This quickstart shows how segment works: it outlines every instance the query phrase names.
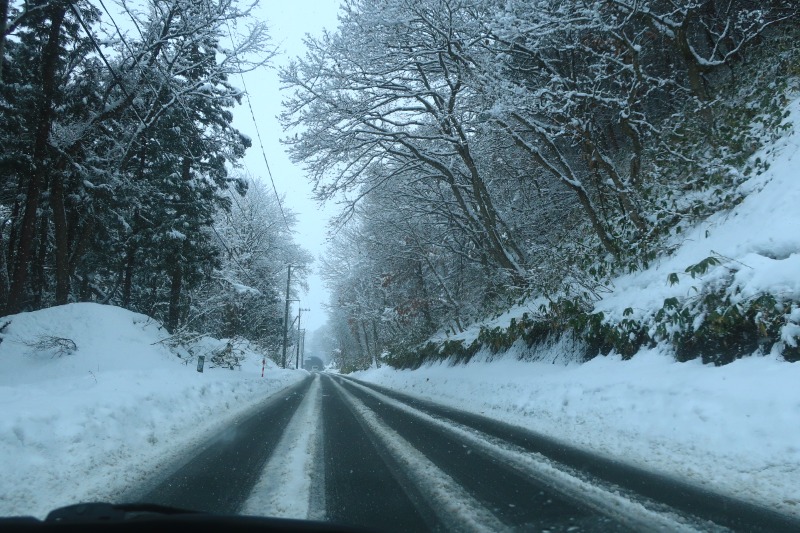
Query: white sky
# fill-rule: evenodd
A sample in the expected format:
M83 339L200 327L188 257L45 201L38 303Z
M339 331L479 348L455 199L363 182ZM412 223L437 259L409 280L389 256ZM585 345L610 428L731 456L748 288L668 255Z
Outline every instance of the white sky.
M281 99L277 70L270 69L246 74L245 80L268 162L279 195L285 195L284 207L298 214L297 241L317 258L325 250L326 222L334 211L333 205L322 209L311 198L311 187L299 165L292 164L279 141L283 133L276 117L281 111ZM259 16L269 24L272 41L280 47L280 54L273 63L276 68L294 57L304 54L303 38L307 34L318 36L324 29L335 30L340 2L336 0L292 0L288 1L262 0L258 10ZM261 179L272 189L249 108L246 102L234 111L234 126L252 138L254 146L246 154L244 163L250 174ZM327 319L321 303L328 301L328 295L317 273L309 277L309 292L301 298L300 305L312 311L303 313L301 326L310 333L322 325ZM297 316L297 302L293 302L293 315ZM241 80L233 79L233 85L239 84Z

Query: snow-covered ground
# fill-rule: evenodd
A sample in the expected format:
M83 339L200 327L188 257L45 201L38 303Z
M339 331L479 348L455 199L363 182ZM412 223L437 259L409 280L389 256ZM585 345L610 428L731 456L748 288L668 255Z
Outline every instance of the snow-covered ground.
M713 284L724 278L733 277L727 293L736 304L765 293L775 296L778 301L800 302L800 181L800 97L789 105L784 123L793 127L790 132L751 157L768 163L768 170L745 181L740 188L745 197L741 204L729 211L720 212L675 237L678 247L672 255L662 257L649 269L615 279L613 291L596 304L596 310L618 321L622 319L624 310L630 307L634 319L654 314L667 298L675 297L682 301L696 296L702 284ZM709 269L706 274L693 277L685 269L709 257L717 259L721 265ZM678 284L668 283L667 278L674 273L678 275Z
M306 378L306 371L282 371L269 362L261 379L261 357L251 352L240 371L208 367L200 374L161 343L167 334L148 318L115 307L92 304L75 304L9 317L0 346L0 488L0 516L24 514L43 517L54 507L89 500L114 500L137 483L260 401ZM696 362L676 363L667 355L653 350L624 363L613 357L599 358L580 366L517 361L513 352L489 362L478 357L468 366L432 365L416 371L370 370L356 376L521 425L556 438L794 514L800 514L800 365L783 363L775 357L747 358L717 369ZM286 432L281 449L299 450L297 458L268 465L244 512L302 518L310 512L306 496L292 502L274 493L268 478L294 488L290 494L309 494L308 476L318 434L321 397L314 385ZM51 351L34 351L28 344L47 335L69 338L77 344L75 352L58 356ZM207 340L208 348L220 344Z
M148 317L110 306L82 302L4 318L0 358L0 516L30 515L42 518L53 508L83 501L115 501L120 494L176 458L183 451L218 432L229 420L245 413L257 403L305 378L306 372L279 369L267 358L264 379L261 375L262 357L248 351L242 369L211 368L207 355L204 373L197 372L195 363L187 364L162 342L169 334ZM35 348L29 345L55 337L69 339L75 343L74 352L58 354L56 349ZM197 354L224 347L224 343L210 338L192 344Z

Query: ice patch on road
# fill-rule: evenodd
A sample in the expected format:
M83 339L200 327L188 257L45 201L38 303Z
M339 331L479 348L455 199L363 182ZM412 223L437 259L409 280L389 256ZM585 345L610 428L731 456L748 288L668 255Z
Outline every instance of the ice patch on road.
M299 519L314 519L315 510L311 504L313 485L323 478L317 470L317 454L321 432L321 419L322 399L319 374L316 374L303 400L287 426L282 437L248 499L241 508L240 514Z

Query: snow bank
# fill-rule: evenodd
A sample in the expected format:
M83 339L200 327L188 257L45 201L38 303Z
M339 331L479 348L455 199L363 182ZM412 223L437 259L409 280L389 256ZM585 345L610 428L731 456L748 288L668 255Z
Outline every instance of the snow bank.
M204 373L197 373L194 361L182 360L162 342L167 336L165 329L148 317L110 306L82 302L0 319L2 342L0 346L0 460L0 516L23 514L44 517L51 508L80 501L108 499L150 474L181 451L207 437L229 419L242 414L266 397L295 383L308 374L303 371L281 371L268 359L265 379L261 377L262 356L249 351L240 369L232 370L206 367ZM72 340L75 348L68 353L33 345L56 337ZM212 349L223 342L207 338L198 342L195 349Z

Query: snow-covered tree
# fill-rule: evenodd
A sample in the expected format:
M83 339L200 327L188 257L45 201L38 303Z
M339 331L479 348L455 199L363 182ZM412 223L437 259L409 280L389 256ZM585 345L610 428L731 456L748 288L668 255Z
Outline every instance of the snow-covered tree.
M345 226L326 263L333 299L332 308L365 358L383 346L417 341L434 331L458 331L471 321L531 294L578 300L583 307L596 299L614 273L646 266L683 222L733 202L742 164L759 141L747 128L743 115L765 109L763 123L777 128L779 106L763 102L770 75L747 66L748 57L768 58L763 70L777 74L791 55L790 36L799 11L794 2L734 0L575 0L352 0L344 3L339 30L307 41L308 53L281 73L292 94L285 102L284 125L298 132L285 140L294 159L305 164L319 200L338 199L344 207L339 223Z
M0 164L5 179L2 200L4 218L2 255L7 267L0 278L3 305L9 312L84 299L118 303L158 315L174 327L183 319L188 302L186 291L214 269L216 250L208 230L218 209L226 207L226 191L238 183L227 175L250 143L233 128L231 109L242 96L229 80L230 75L265 64L271 55L263 22L254 22L241 32L250 15L231 0L146 2L141 11L127 11L133 30L123 34L116 24L102 25L99 11L90 3L44 0L10 5L6 22L0 127L4 148ZM233 35L238 44L226 45Z
M287 265L292 265L293 291L304 287L313 257L294 240L294 228L297 222L295 215L285 207L281 207L277 198L261 181L248 178L246 195L231 190L228 195L231 202L230 210L218 211L212 230L215 245L220 252L220 265L192 295L192 306L188 322L191 328L226 338L238 336L260 344L276 355L278 345L282 342Z
M451 231L462 233L494 264L507 273L513 283L522 283L526 258L500 215L474 148L481 109L469 80L471 73L463 57L481 35L473 13L483 5L478 0L430 0L411 2L384 0L345 1L338 32L307 40L308 54L282 71L283 82L293 90L282 116L285 127L301 129L298 135L284 139L294 160L304 163L319 199L341 198L350 209L365 195L391 181L412 182L418 180L432 182L446 196L435 201L445 202L453 215Z

